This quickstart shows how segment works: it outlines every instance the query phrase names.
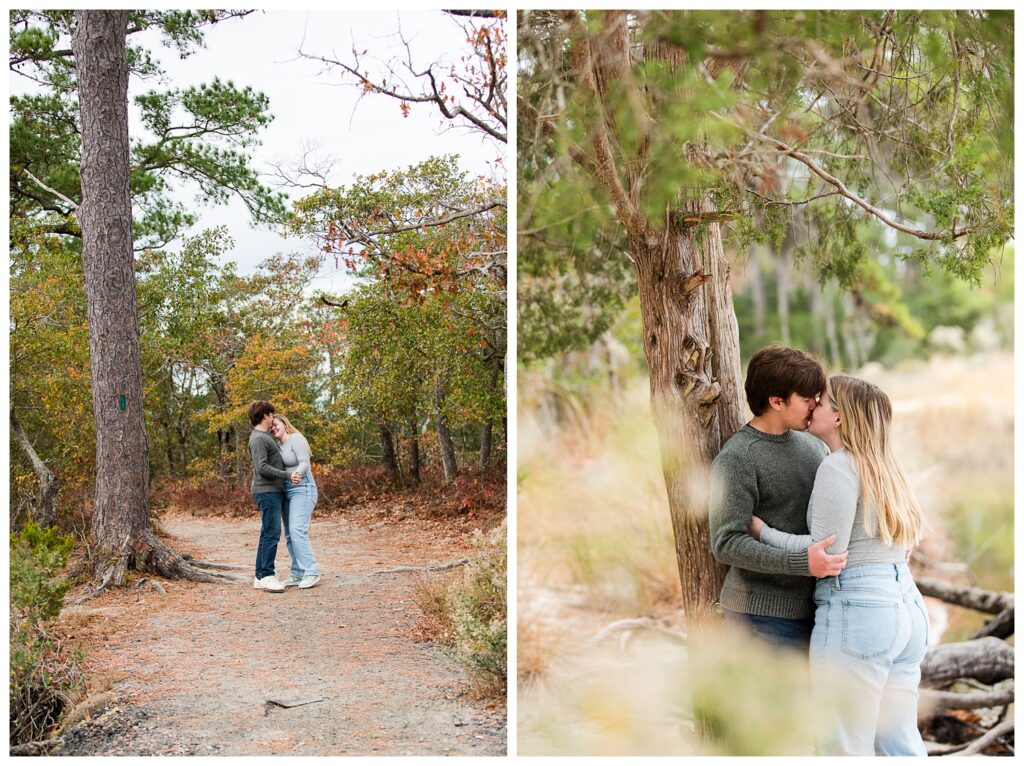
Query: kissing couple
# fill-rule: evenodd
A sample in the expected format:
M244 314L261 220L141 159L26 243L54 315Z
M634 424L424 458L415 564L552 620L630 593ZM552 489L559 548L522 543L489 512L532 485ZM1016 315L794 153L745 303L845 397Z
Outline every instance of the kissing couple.
M285 415L276 413L273 405L265 401L255 401L249 406L248 415L253 429L248 443L253 469L251 492L261 515L261 524L253 588L278 593L293 585L302 590L316 586L321 579L309 537L311 517L318 498L317 487L312 475L310 446L304 436L293 426ZM275 562L282 525L291 562L290 576L282 581L276 577Z

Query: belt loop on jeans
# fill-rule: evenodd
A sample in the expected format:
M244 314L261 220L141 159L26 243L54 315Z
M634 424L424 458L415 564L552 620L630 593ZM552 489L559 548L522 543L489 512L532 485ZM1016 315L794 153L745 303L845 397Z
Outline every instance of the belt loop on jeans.
M837 590L841 590L840 579L839 575L835 575L834 578L835 582L834 587Z

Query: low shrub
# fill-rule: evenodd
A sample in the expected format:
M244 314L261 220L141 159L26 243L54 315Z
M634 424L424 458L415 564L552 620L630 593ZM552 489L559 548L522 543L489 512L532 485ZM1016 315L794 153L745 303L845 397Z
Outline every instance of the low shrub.
M506 528L503 524L486 534L478 533L474 541L478 553L465 567L463 571L442 581L424 582L420 587L417 602L424 615L421 626L427 637L445 646L455 661L467 671L473 691L482 698L504 698L507 686L507 555Z
M70 582L61 575L73 545L73 537L61 535L55 527L43 529L31 521L19 533L10 535L10 738L12 745L41 739L49 733L70 703L70 694L79 686L81 679L77 654L69 650L50 628L50 623L59 613Z

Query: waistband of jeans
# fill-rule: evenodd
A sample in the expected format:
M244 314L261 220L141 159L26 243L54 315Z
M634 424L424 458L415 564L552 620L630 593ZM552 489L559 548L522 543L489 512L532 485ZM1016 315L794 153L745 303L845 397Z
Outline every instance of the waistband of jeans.
M846 584L851 584L860 579L870 579L878 581L913 584L913 577L908 564L904 561L901 562L879 563L868 563L856 564L846 568L838 576L823 578L819 582L824 581L839 585Z

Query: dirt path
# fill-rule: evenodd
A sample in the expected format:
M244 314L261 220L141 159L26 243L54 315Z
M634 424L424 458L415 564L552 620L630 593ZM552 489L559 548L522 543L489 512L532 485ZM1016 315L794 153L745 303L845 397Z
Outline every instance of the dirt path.
M89 676L110 679L117 701L68 733L62 755L386 755L504 755L506 730L505 709L489 709L468 697L461 671L430 644L414 642L419 612L413 600L418 574L372 574L390 567L433 565L463 558L469 551L464 541L413 521L363 526L342 517L315 521L310 534L324 581L314 589L273 594L252 589L252 571L246 581L222 585L164 583L165 597L148 588L110 593L66 610L63 617L86 647ZM250 565L254 561L258 530L257 519L205 518L171 514L161 524L179 550L201 559ZM325 701L287 709L265 704L269 698L293 699L323 696ZM287 575L288 556L282 539L276 562L280 576Z

